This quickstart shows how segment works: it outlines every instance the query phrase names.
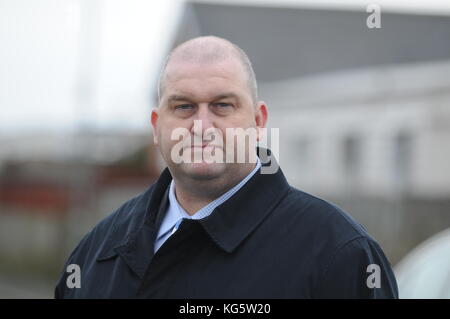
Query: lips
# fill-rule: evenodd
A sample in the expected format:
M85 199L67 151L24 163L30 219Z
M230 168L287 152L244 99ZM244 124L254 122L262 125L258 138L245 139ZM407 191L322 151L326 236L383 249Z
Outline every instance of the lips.
M208 147L212 149L219 148L217 149L221 149L221 147L217 145L213 145L205 144L206 145L198 146L193 146L195 145L190 146L186 146L181 149L184 151L190 150L192 152L199 151L203 151Z
M194 145L184 147L186 148L204 148L209 146L210 147L221 147L221 146L213 144L204 144L200 145Z
M207 145L197 146L191 146L192 149L199 148L205 149L207 147L213 148L217 148L220 146L216 145L212 145L206 144Z

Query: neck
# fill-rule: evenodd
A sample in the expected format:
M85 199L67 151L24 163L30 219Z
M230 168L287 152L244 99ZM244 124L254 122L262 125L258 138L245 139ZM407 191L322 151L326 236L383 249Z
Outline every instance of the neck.
M243 179L255 168L256 164L253 164L243 167L241 171L236 174L232 174L228 173L214 179L198 181L199 180L189 180L179 179L174 176L175 186L175 195L181 207L191 216L199 210L225 193L240 182ZM230 176L237 176L234 178L230 178Z

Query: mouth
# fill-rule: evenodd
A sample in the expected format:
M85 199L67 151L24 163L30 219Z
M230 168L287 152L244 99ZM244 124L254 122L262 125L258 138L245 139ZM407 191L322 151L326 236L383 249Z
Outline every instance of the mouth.
M193 145L185 147L185 148L198 149L205 149L207 147L213 148L217 148L221 147L219 145L209 144L204 144L200 145Z

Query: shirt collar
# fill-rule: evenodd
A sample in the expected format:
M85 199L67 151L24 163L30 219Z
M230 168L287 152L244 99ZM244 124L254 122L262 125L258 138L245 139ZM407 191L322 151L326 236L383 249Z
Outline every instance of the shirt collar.
M237 193L228 200L215 208L216 213L212 214L205 218L198 220L186 220L190 223L199 223L204 229L214 244L227 253L233 252L242 241L270 214L289 191L290 187L270 150L257 147L258 156L261 160L262 166ZM143 276L153 256L153 245L159 228L166 213L169 202L169 188L172 178L170 171L166 168L155 183L142 194L125 204L119 211L124 213L112 215L115 219L97 255L97 261L107 260L119 253L124 260L139 277ZM276 170L271 174L262 174L263 168L271 170L274 166Z
M290 187L275 158L269 149L258 147L257 152L262 165L243 187L228 200L218 206L214 209L215 213L196 221L190 220L185 221L191 223L200 223L213 242L223 250L230 253L260 224L269 213L271 213L281 200L288 192ZM156 184L148 205L146 220L152 227L158 229L166 212L166 209L161 209L161 204L169 202L168 197L168 191L172 178L170 171L166 168L162 173ZM273 173L271 174L262 174L263 168ZM272 168L277 168L273 171L272 172Z
M182 208L177 199L175 193L175 183L173 179L170 184L169 193L169 207L158 232L157 238L159 239L172 229L179 220L184 218L189 219L196 219L196 220L204 218L208 216L213 212L215 208L228 200L245 185L250 178L259 170L262 165L258 156L257 158L257 162L253 170L237 184L219 197L206 205L191 216Z

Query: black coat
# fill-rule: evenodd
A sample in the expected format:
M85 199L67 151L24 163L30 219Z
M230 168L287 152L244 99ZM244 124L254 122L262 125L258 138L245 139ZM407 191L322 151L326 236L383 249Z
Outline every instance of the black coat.
M397 284L390 265L378 244L367 233L365 229L342 210L332 204L289 186L280 168L275 174L262 174L258 172L230 199L216 208L210 216L200 220L185 220L177 230L154 255L153 247L158 229L166 210L168 199L168 187L172 177L166 167L156 183L143 193L127 202L116 211L103 220L86 235L72 253L64 267L55 291L55 298L336 298L398 298ZM80 288L69 288L65 282L70 273L65 271L70 263L78 265L81 271ZM379 265L379 285L373 285L372 269L366 268L372 264Z

